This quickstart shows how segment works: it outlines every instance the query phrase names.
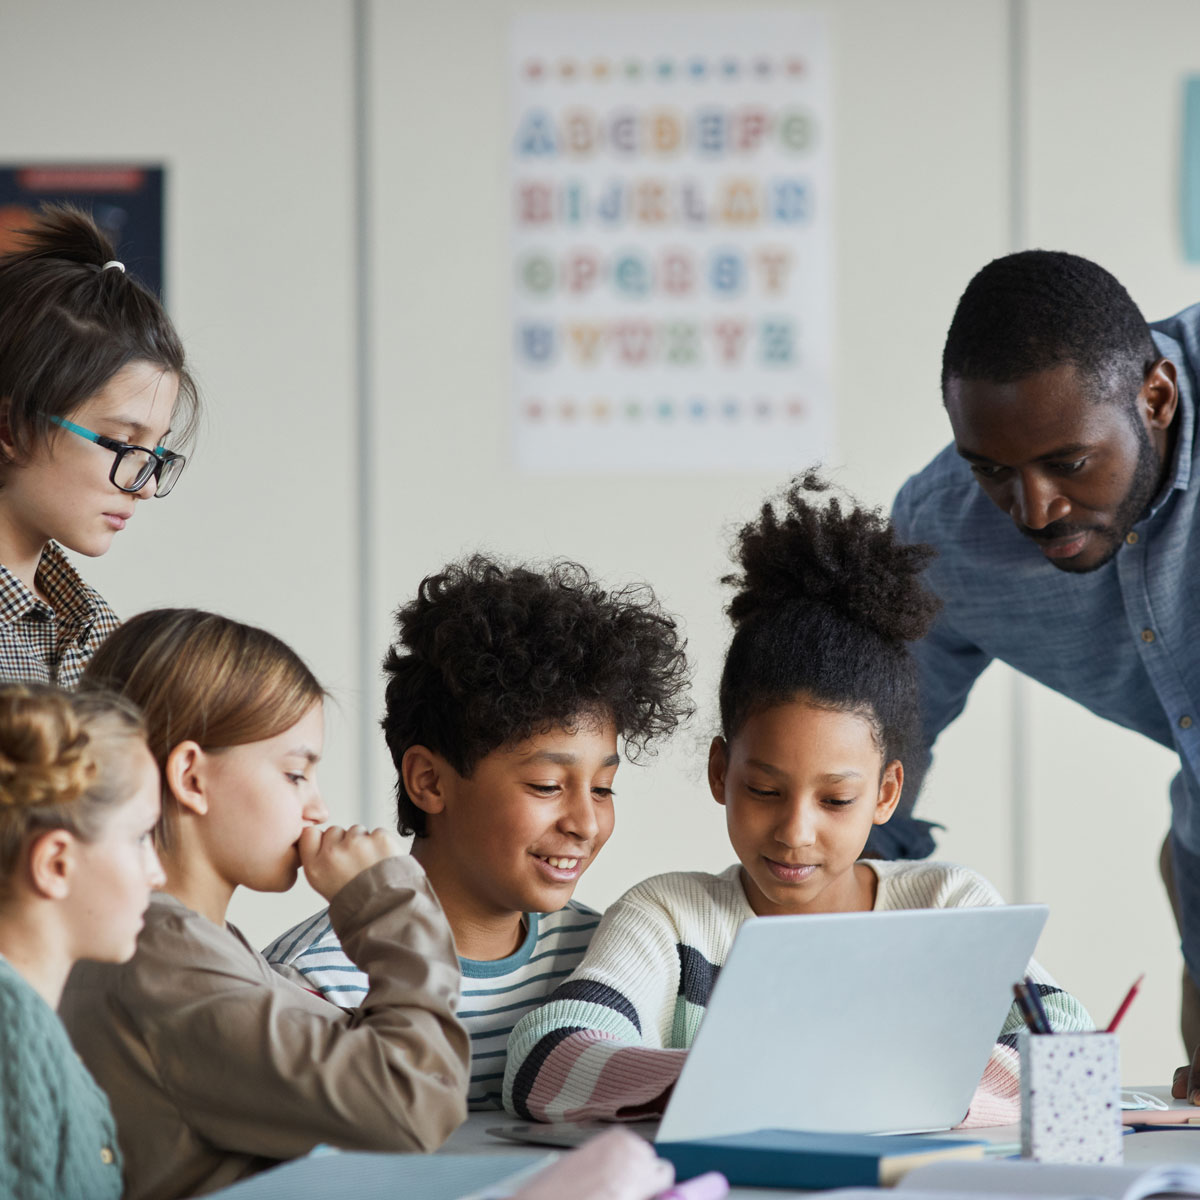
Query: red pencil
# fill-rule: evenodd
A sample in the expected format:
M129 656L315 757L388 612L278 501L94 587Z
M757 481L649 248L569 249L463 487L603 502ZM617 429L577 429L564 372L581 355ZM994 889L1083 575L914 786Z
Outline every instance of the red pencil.
M1109 1033L1115 1032L1119 1023L1124 1017L1137 992L1144 977L1144 972L1134 982L1128 991L1105 1031Z

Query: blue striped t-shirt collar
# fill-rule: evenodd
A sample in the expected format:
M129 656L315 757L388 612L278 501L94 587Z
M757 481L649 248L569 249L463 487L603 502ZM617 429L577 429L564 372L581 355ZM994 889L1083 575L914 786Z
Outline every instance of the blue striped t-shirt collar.
M498 960L475 960L459 957L459 963L461 972L464 978L492 978L505 975L527 964L531 957L537 944L539 913L526 913L524 919L527 927L525 936L520 945L513 954Z

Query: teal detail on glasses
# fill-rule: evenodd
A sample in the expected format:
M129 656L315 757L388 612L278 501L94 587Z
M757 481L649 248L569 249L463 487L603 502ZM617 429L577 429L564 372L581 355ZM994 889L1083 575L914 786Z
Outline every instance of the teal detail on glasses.
M108 439L92 431L61 417L51 416L50 421L96 444L101 444L105 441L115 441L118 439ZM160 445L153 449L153 453L161 459L166 452L166 448Z

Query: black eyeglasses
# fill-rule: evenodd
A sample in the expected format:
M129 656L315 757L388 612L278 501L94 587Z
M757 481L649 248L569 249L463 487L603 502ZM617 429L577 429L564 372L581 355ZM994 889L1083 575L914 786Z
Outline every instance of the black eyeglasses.
M152 449L127 444L98 434L63 418L54 416L49 420L65 429L114 453L115 458L109 478L115 487L126 493L135 493L143 489L152 477L156 480L155 496L161 498L170 493L186 465L186 457L159 447Z

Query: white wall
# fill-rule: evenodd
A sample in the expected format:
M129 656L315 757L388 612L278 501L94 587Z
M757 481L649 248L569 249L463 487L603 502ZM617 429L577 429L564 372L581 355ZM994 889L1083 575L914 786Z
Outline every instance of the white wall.
M145 506L114 552L86 570L122 614L163 603L205 605L270 627L296 646L337 693L322 779L336 819L390 818L389 765L379 739L367 764L357 761L359 733L378 711L379 679L359 672L356 619L365 578L375 660L387 645L390 613L428 572L469 549L578 558L610 581L646 577L687 624L697 671L698 719L648 767L620 769L618 833L580 889L580 898L602 906L643 875L676 867L718 868L730 861L718 809L707 800L701 771L726 633L719 587L730 531L781 478L757 475L545 479L515 476L508 461L507 27L515 11L596 7L492 0L367 0L369 136L355 145L352 0L215 0L202 4L2 0L0 161L127 158L168 164L169 298L209 401L209 421L188 474L168 502ZM1183 0L1128 3L1045 0L1027 6L1027 151L1012 172L1007 0L841 0L827 5L835 57L837 478L864 500L883 504L948 438L936 387L942 339L960 290L980 264L1011 249L1012 183L1028 242L1086 253L1115 270L1152 317L1195 299L1195 270L1180 263L1173 230L1180 73L1200 67L1200 10ZM1178 1057L1174 1012L1178 955L1152 861L1167 820L1168 755L1033 687L1025 688L1030 824L1013 826L1011 676L997 667L978 684L966 713L944 737L920 812L947 824L943 854L978 867L1011 895L1020 845L1028 895L1054 905L1041 959L1103 1017L1136 971L1149 968L1148 988L1124 1026L1127 1077L1165 1080ZM355 150L369 165L372 562L362 578L355 559ZM304 894L235 901L235 917L261 942L315 904ZM658 9L729 8L658 0Z
M168 299L205 397L207 415L195 454L171 497L143 505L108 557L81 566L121 616L159 605L207 607L270 628L299 650L339 700L328 708L328 748L321 775L332 808L343 819L357 815L353 728L362 717L354 652L354 564L352 247L351 32L347 6L311 0L219 0L201 5L129 1L103 5L6 0L0 6L0 41L7 67L0 75L0 160L129 160L167 165ZM239 897L238 916L258 936L321 902L303 884L296 899Z

